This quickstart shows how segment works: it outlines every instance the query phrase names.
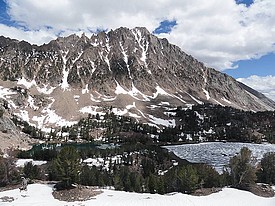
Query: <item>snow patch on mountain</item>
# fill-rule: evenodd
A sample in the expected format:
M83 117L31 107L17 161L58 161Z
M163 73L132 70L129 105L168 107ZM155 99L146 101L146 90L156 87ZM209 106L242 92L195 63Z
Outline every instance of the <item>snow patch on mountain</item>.
M149 47L149 41L148 43L144 37L142 37L141 31L137 28L131 30L134 36L136 41L137 41L140 48L141 48L142 52L140 59L143 63L144 62L145 67L149 67L147 65L146 58L147 60L147 51Z
M47 161L42 161L30 159L18 159L15 164L16 164L17 167L23 167L29 162L30 162L34 165L39 165L39 166L47 163Z
M229 104L232 104L231 101L228 100L224 97L223 97L220 99Z
M30 89L31 87L35 87L39 93L46 94L48 95L52 93L56 88L56 87L51 86L48 84L42 84L38 86L35 80L29 81L23 77L20 77L22 78L17 80L17 85L23 85L26 89Z
M64 91L69 89L68 79L69 71L67 67L67 60L66 55L69 53L67 52L66 51L65 55L62 55L63 65L63 71L62 69L63 76L62 83L60 85L61 87Z
M28 89L32 87L32 86L36 86L37 85L35 81L36 80L29 81L27 80L23 77L20 78L22 79L18 79L17 82L18 85L23 85Z
M118 94L116 95L121 94L128 94L128 92L121 86L120 85L117 81L115 81L117 85L116 87L115 94Z
M125 50L121 42L119 42L120 47L122 51L124 61L126 65L128 72L129 78L132 79L131 72L129 67L128 60L127 50Z
M91 101L95 102L99 102L97 103L101 102L101 100L95 99L94 95L92 94L90 94L90 97Z
M106 114L107 113L100 111L96 111L99 109L101 109L101 107L95 106L87 106L80 109L81 114L82 113L87 113L93 115L94 115L98 114L102 116Z
M29 95L28 98L27 103L28 101L28 106L34 110L38 110L40 108L36 106L35 107L34 98L33 100L32 96Z
M8 99L10 95L16 94L17 93L11 90L12 89L5 88L1 86L0 87L0 98L7 99Z
M176 125L175 121L174 119L170 120L166 120L161 118L154 117L153 115L148 115L149 117L149 119L153 124L160 125L168 127L175 127Z
M113 108L112 111L115 115L122 115L120 116L127 114L128 112L128 110L127 109L123 109Z
M128 112L128 115L131 117L135 118L136 120L142 118L142 116L136 114L131 112Z
M215 102L215 103L224 107L225 105L218 101L219 100L213 99Z
M15 113L14 114L19 117L23 120L29 123L30 123L30 119L28 111L24 110L20 110L19 112Z
M56 88L57 87L53 87L48 85L44 85L44 87L42 87L36 86L37 89L40 93L48 95L52 94L52 93Z
M192 99L199 104L203 104L203 102L199 100L190 94L189 93L185 93L190 97L192 98L190 99Z
M77 121L70 121L65 119L57 114L56 114L55 110L51 109L52 105L55 101L55 99L51 98L49 99L52 101L47 107L42 110L39 116L34 115L32 118L32 121L37 123L37 126L38 128L43 130L44 131L50 131L50 129L48 126L48 125L65 126L70 126L77 123ZM28 122L30 122L29 120Z
M89 93L88 84L86 84L84 89L81 90L82 94L84 94Z
M208 101L210 98L210 97L209 93L206 89L202 88L203 92L204 92L207 99Z
M147 95L143 94L140 90L137 89L133 83L132 84L132 90L129 91L128 94L135 98L135 99L143 101L150 101L150 100ZM141 96L143 99L140 99L137 97Z

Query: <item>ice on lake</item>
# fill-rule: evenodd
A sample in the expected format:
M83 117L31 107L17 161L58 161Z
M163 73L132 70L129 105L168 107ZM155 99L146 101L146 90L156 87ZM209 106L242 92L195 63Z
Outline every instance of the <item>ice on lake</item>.
M169 146L165 146L168 150L172 152L179 157L193 163L206 163L212 166L220 173L222 173L224 166L228 165L230 158L239 153L242 147L247 147L252 151L252 155L255 160L255 163L260 161L265 153L270 152L275 152L275 144L259 144L247 143L225 142L227 143L219 142L209 142L207 143L192 144L188 144Z

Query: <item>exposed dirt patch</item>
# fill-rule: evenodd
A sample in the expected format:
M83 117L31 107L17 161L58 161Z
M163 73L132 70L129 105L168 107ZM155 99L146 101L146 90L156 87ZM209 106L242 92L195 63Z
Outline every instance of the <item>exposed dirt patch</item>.
M258 196L265 197L274 197L275 195L275 193L273 189L270 185L266 184L252 184L254 185L250 185L244 189L241 189L250 192ZM222 188L203 188L195 191L192 195L197 196L203 196L210 195L210 194L218 192L222 190Z
M0 187L0 192L11 190L16 189L18 189L19 192L19 187L21 187L21 184L15 184L13 185L9 185L4 187Z
M249 191L254 194L262 197L274 197L275 194L273 189L270 185L266 184L256 184L258 185L253 185L249 187Z
M5 197L0 197L0 202L10 202L14 201L14 198L13 197L3 196Z
M209 195L213 193L219 192L223 189L221 188L201 188L203 189L198 189L193 193L192 194L192 195L197 196L205 196Z
M95 187L82 186L78 186L78 187L71 189L65 190L55 191L52 193L54 197L55 198L61 201L73 202L74 201L84 201L92 199L96 196L102 193L102 191Z

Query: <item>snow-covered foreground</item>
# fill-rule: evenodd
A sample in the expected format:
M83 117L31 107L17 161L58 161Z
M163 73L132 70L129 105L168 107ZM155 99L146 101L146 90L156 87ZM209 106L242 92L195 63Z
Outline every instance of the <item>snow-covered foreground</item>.
M103 206L129 206L127 205L136 206L186 206L250 206L275 206L275 197L271 198L265 198L254 195L251 193L229 188L224 188L221 192L212 194L208 196L203 196L199 197L177 193L169 195L147 194L142 194L108 190L103 190L103 193L90 200L81 202L67 202L56 200L52 195L52 185L40 184L33 184L28 186L28 191L19 193L19 189L0 192L0 206L11 206L9 205L17 206L66 206L78 205L85 206L83 205ZM3 197L9 197L15 199L11 202L3 202Z
M264 154L268 152L275 152L275 144L263 144L241 143L237 143L229 142L225 143L221 142L209 142L207 143L191 144L187 144L171 146L165 146L168 150L174 152L174 154L183 159L185 159L191 162L198 163L206 163L213 166L217 171L221 173L223 171L223 167L229 163L230 158L239 153L242 147L247 147L252 151L252 155L255 159L255 162L259 162L263 157Z

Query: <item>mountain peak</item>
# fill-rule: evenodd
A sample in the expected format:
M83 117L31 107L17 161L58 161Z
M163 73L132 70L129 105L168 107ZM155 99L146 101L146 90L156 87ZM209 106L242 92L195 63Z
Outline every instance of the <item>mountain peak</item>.
M138 27L131 29L122 27L108 32L101 32L88 38L83 33L80 37L74 34L67 37L60 37L47 44L40 46L31 45L25 42L12 41L5 38L0 38L0 45L10 45L1 47L0 56L0 81L9 88L17 86L27 89L27 93L22 94L19 89L3 97L12 100L13 109L20 115L23 110L28 116L28 120L38 125L49 124L54 121L47 114L56 114L56 119L64 119L64 122L77 120L80 116L86 113L92 113L103 112L105 107L112 107L117 113L132 116L139 121L164 123L171 126L174 122L169 120L166 111L175 107L193 104L212 103L230 106L241 109L254 111L265 110L271 110L275 109L275 103L248 87L241 85L231 77L212 69L208 68L191 56L186 54L178 47L169 43L166 39L160 39L153 35L144 27Z

